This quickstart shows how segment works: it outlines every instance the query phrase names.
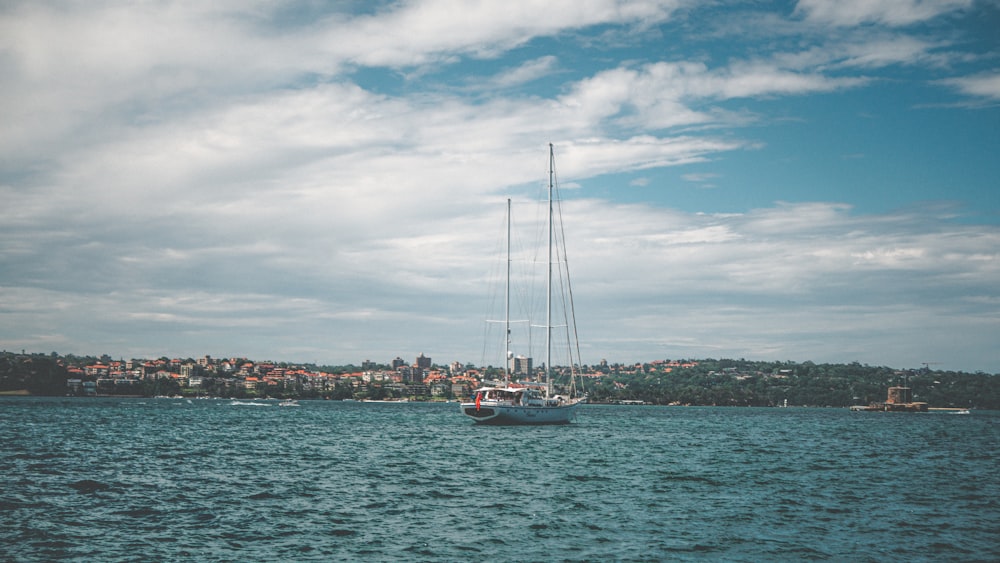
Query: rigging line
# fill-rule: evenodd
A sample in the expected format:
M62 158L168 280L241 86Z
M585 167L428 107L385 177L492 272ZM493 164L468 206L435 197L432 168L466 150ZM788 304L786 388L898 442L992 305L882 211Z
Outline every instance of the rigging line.
M569 312L572 322L572 340L568 343L570 347L571 366L571 388L575 388L574 367L574 363L572 360L572 346L575 342L576 354L576 359L582 370L582 357L579 346L579 341L572 287L569 270L568 252L566 246L566 240L561 205L561 196L557 199L558 205L560 234L561 238L563 252L562 257L566 272L566 286L569 298ZM580 377L581 390L583 386L582 371ZM558 194L558 181L555 181L555 188ZM553 175L557 174L553 164Z
M574 359L573 340L573 335L569 332L570 320L570 316L573 305L570 290L568 286L569 282L569 276L568 265L565 261L566 248L565 247L565 236L560 241L561 245L556 245L556 250L559 254L559 258L560 266L558 271L559 277L559 285L558 285L562 317L564 325L567 329L564 334L565 340L565 351L568 362L568 366L570 373L570 382L571 392L575 390L575 381L576 367L578 359ZM561 215L561 207L560 210L560 230L562 230Z
M497 257L491 264L486 284L487 290L486 310L484 315L481 365L492 365L495 357L495 341L491 325L495 324L492 320L498 307L498 300L501 293L501 286L503 263L504 236L501 234L495 241L494 251L491 256ZM501 228L497 231L504 234L508 219L506 215L500 221Z
M535 272L531 267L532 262L525 257L528 253L523 239L521 226L518 220L521 214L514 216L511 210L511 265L513 269L511 276L511 306L517 310L513 313L522 319L511 319L509 323L518 325L528 323L526 327L512 327L512 333L521 348L520 352L528 357L533 357L532 333L529 320L533 317L532 313L533 309L531 299L534 295L531 289Z

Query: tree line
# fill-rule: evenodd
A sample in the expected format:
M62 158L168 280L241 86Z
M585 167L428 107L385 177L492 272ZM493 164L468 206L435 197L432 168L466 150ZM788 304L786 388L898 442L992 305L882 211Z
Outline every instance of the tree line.
M914 401L925 402L932 407L955 407L989 409L1000 409L1000 377L988 374L924 369L904 370L855 363L843 364L816 364L812 362L771 362L725 359L690 360L698 365L685 368L668 368L662 365L646 364L626 370L610 368L605 370L606 376L586 383L586 389L592 402L642 401L653 404L664 404L738 406L772 406L791 405L843 407L886 401L888 388L894 386L910 386Z

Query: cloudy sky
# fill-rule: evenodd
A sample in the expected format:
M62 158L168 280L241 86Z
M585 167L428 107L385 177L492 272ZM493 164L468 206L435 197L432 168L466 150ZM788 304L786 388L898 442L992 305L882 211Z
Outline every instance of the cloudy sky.
M632 362L671 358L735 358L829 362L1000 372L1000 3L996 0L869 0L774 2L747 0L521 0L98 2L6 1L0 9L0 349L143 357L241 356L334 365L428 354L437 363L481 361L489 282L508 196L516 216L533 217L554 143L584 362Z

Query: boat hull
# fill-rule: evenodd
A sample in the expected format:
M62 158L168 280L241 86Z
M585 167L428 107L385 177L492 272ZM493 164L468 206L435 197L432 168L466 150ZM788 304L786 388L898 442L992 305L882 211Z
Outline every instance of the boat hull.
M548 425L569 424L574 417L579 403L554 406L528 406L494 405L481 404L478 408L475 402L461 403L461 412L466 416L474 420L477 424L492 425Z

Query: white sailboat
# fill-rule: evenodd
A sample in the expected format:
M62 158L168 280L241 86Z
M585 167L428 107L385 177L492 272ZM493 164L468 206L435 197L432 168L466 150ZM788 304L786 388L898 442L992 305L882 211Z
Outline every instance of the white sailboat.
M508 198L507 247L507 275L505 305L505 329L504 334L506 355L504 373L504 381L497 385L487 385L477 389L474 401L461 403L461 412L479 424L510 425L525 424L530 425L567 424L573 419L580 404L586 401L586 397L575 396L575 366L570 352L571 388L568 396L553 394L552 370L553 310L553 248L555 239L554 224L554 148L549 144L548 219L548 264L546 307L546 356L544 380L541 384L511 382L511 361L513 357L510 338L510 202ZM575 328L575 320L566 319L565 329ZM566 316L573 317L571 306ZM568 271L564 280L568 284ZM570 291L568 297L571 303L572 296Z

